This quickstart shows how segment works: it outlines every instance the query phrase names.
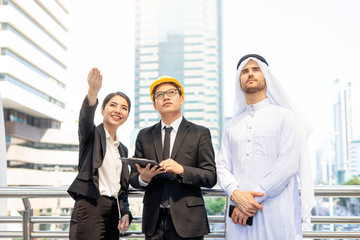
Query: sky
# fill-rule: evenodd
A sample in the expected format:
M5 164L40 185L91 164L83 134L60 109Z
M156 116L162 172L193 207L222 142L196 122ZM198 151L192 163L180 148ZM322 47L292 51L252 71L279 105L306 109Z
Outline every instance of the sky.
M222 66L224 90L222 94L224 104L225 116L231 116L233 107L236 66L239 59L245 54L254 53L262 55L267 61L272 71L281 83L295 104L313 124L316 138L329 138L333 129L333 104L336 100L338 86L333 83L335 79L360 81L360 13L360 0L304 0L300 1L278 0L256 0L250 1L222 0ZM119 90L125 92L133 100L134 95L135 1L115 0L78 0L69 2L69 65L68 72L69 90L68 107L77 115L83 99L87 92L87 74L92 67L98 67L103 75L103 86L99 95L99 101L108 93ZM121 140L127 145L134 125L133 111L131 112L128 121L119 128ZM355 129L360 129L360 117L355 114L354 119L359 121L353 124ZM101 122L99 108L96 121Z

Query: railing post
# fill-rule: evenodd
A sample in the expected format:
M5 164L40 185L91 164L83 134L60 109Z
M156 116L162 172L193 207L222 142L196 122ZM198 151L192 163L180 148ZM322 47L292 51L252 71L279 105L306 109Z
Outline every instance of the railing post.
M23 211L23 239L26 240L31 240L32 227L31 218L33 214L33 209L31 209L31 205L29 199L27 198L22 198L23 204L25 209Z

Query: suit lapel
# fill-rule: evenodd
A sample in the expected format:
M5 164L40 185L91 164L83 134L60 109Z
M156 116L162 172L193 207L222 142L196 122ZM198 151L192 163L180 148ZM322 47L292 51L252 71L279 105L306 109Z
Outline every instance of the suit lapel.
M99 128L100 132L101 145L102 151L102 160L105 156L106 150L106 136L105 131L103 125L104 124L100 124L98 128Z
M125 172L124 173L125 169L125 168L129 167L126 165L128 164L121 160L122 157L127 157L127 155L124 148L120 142L118 149L120 154L120 158L119 161L121 161L122 165L122 171L121 176L124 176Z
M120 157L127 157L124 149L122 146L121 142L118 147L119 153L120 153Z
M172 159L176 159L175 158L181 146L184 141L187 134L189 130L189 126L190 126L188 121L184 118L183 119L180 125L177 133L176 136L172 151L171 156Z
M153 144L154 144L155 151L157 158L156 160L159 162L161 162L162 158L162 143L161 126L161 122L159 122L152 131Z

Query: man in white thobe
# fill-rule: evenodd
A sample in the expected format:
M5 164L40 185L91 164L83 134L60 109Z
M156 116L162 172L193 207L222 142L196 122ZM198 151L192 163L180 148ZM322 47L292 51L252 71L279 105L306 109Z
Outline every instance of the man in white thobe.
M264 58L255 54L249 54L240 59L236 80L236 96L234 116L227 125L223 134L221 148L216 163L218 178L221 186L230 199L229 204L236 206L231 216L226 218L226 239L271 240L285 240L302 239L302 229L301 218L303 217L307 230L310 224L310 213L313 201L313 189L311 177L311 173L306 144L307 128L279 84L271 73ZM309 189L302 191L303 196L301 204L300 203L297 175L302 180L301 185ZM246 222L249 217L254 217L252 226L247 225Z

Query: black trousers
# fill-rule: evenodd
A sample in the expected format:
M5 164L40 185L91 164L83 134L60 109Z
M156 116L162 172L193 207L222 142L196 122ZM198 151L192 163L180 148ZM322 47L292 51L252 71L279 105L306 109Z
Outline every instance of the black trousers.
M145 236L145 240L197 240L201 240L205 238L203 236L199 237L189 238L183 238L178 235L173 224L169 208L160 208L159 211L159 216L157 222L156 228L154 234L151 236Z
M117 206L116 199L102 196L97 199L91 199L83 196L79 196L76 200L70 223L69 240L100 240L98 239L106 240L119 240L119 231L117 227L119 222L118 218L119 218L118 208Z

